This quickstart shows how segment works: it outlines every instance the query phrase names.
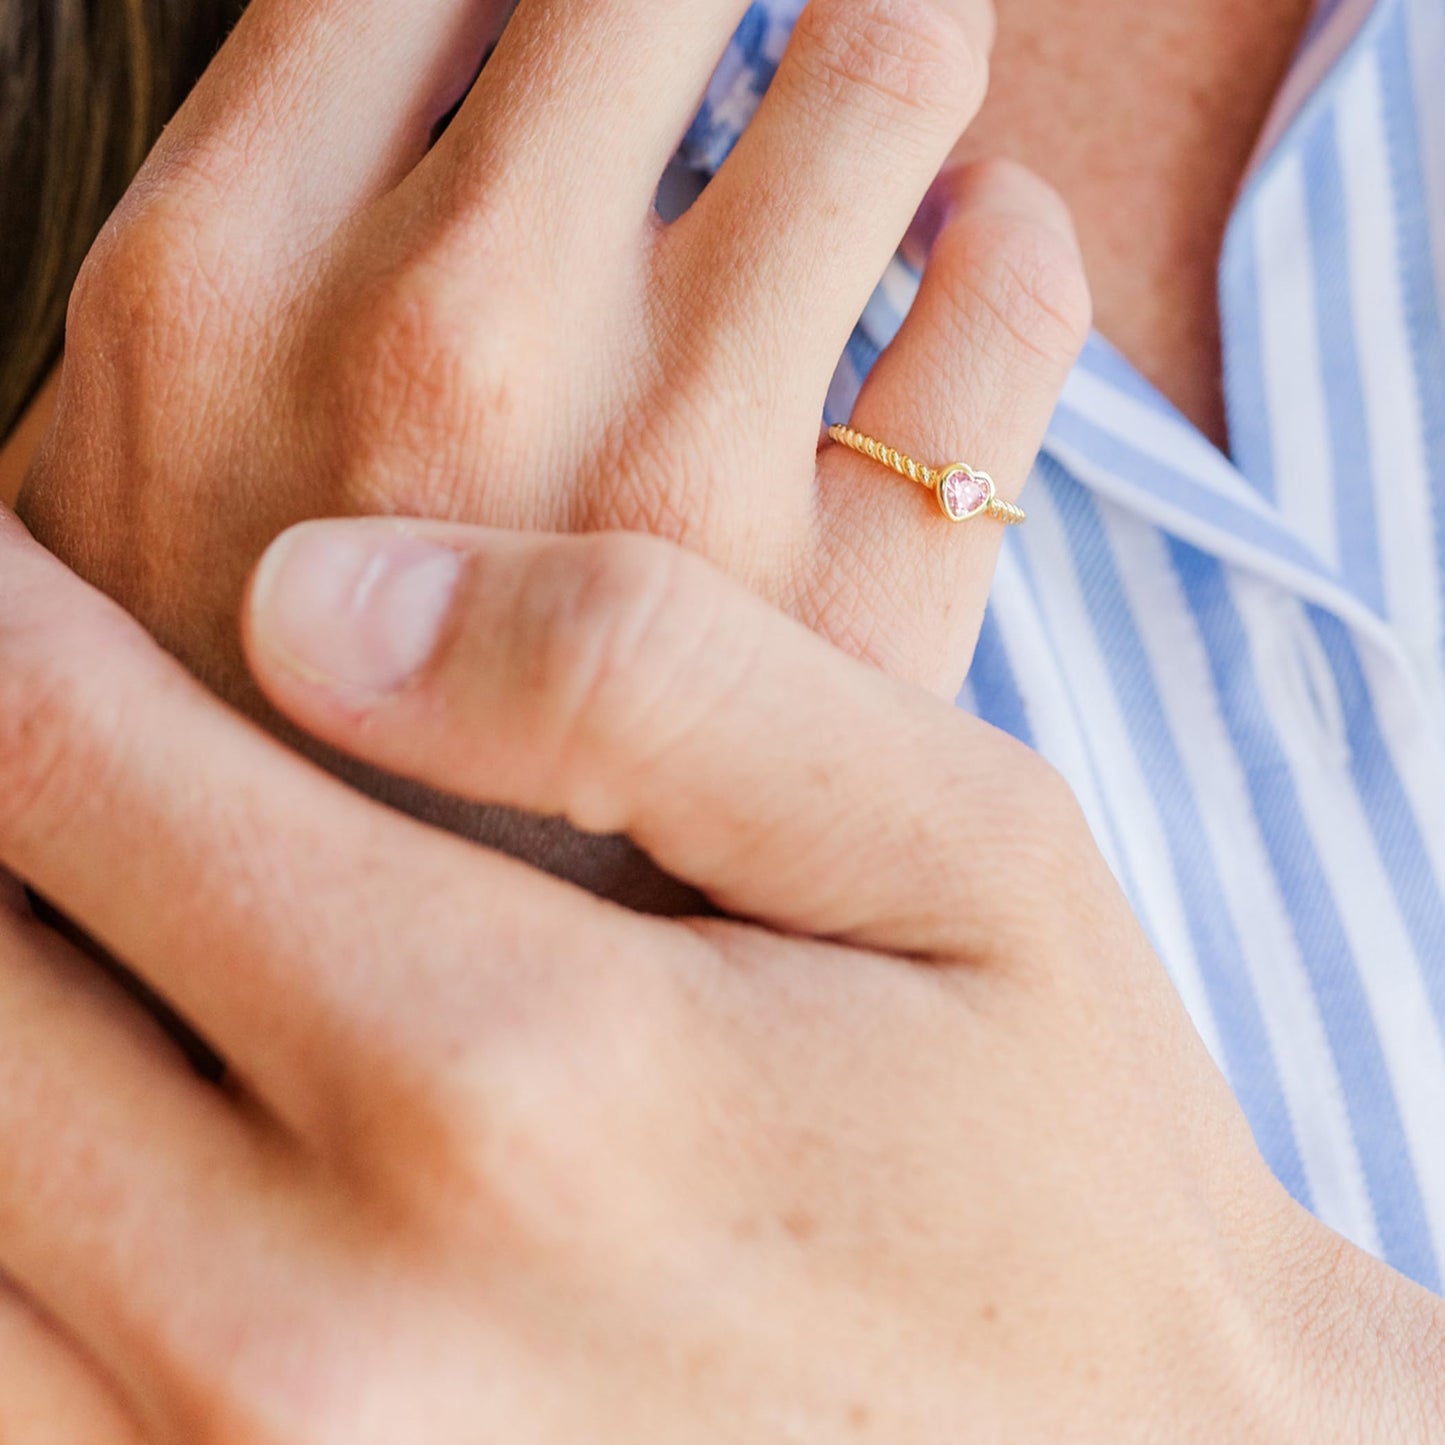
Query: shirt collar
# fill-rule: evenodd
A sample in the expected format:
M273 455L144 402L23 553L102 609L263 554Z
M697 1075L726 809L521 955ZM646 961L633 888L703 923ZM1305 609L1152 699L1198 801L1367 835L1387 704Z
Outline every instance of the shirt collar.
M1295 60L1277 96L1261 134L1250 169L1250 176L1278 150L1286 135L1316 97L1326 92L1329 77L1350 51L1376 13L1384 8L1380 0L1316 0L1314 12Z
M1067 387L1044 447L1078 481L1184 540L1237 565L1269 575L1298 594L1323 605L1388 644L1388 628L1290 528L1234 461L1219 452L1102 338L1095 335ZM1315 13L1264 128L1230 230L1225 259L1263 179L1316 109L1324 105L1355 51L1398 0L1319 0ZM710 174L722 164L768 89L805 0L754 0L714 80L680 154L685 163ZM917 277L897 261L865 314L833 395L834 410L845 412L869 360L891 340L916 291ZM1226 277L1220 283L1227 367L1257 344L1247 321L1247 299L1232 293Z
M1270 284L1251 264L1242 264L1256 235L1255 208L1276 167L1291 163L1297 147L1352 69L1353 62L1400 0L1322 0L1264 129L1227 233L1219 279L1224 362L1231 402L1232 457L1220 452L1099 335L1092 338L1062 397L1044 448L1078 482L1202 551L1272 581L1302 599L1325 608L1392 655L1399 642L1373 605L1283 519L1250 465L1271 444L1257 391L1261 348L1255 287Z
M1257 374L1261 341L1251 287L1268 281L1235 262L1251 242L1253 212L1263 186L1330 98L1368 37L1400 0L1321 0L1264 128L1227 232L1219 280L1225 372L1230 379L1233 456L1222 454L1104 339L1094 335L1066 388L1046 442L1046 449L1079 482L1203 551L1273 581L1306 600L1321 605L1392 651L1397 647L1386 623L1286 521L1256 481L1248 461L1267 441L1238 403Z

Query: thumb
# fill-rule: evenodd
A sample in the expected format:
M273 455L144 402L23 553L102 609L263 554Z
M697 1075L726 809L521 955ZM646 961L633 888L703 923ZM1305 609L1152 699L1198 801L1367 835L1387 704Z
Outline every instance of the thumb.
M627 833L668 872L705 893L725 911L782 928L920 955L981 956L1030 918L1032 889L1046 887L1044 856L1070 849L1087 833L1063 787L1034 754L943 702L850 659L678 547L630 534L560 538L444 525L364 521L308 524L284 536L263 561L246 609L247 651L259 682L279 708L330 743L391 771L477 801L566 816L582 830Z

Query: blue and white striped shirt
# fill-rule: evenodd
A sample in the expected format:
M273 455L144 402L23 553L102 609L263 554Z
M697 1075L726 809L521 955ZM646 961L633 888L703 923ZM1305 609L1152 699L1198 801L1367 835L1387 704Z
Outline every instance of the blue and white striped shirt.
M1262 141L1226 238L1220 282L1231 456L1221 454L1100 337L1093 338L1063 397L1029 491L1030 526L1010 532L963 705L1035 746L1072 781L1103 849L1246 1112L1265 1158L1293 1194L1335 1229L1437 1292L1445 1269L1445 232L1445 0L1323 0ZM685 147L684 158L705 171L719 164L771 78L802 0L759 0L749 13ZM912 300L917 279L899 262L885 279L849 347L829 407L840 418Z

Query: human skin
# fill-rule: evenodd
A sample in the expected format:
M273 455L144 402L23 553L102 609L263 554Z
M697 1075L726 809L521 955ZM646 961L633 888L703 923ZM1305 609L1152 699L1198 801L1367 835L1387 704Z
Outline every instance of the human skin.
M958 148L959 161L1002 155L1028 166L1060 190L1076 219L1102 333L1215 442L1227 448L1218 315L1218 266L1221 244L1239 186L1315 0L1087 0L1005 0L1000 5L989 100Z
M1324 1229L1275 1182L1061 782L1034 754L944 703L849 659L678 548L644 537L561 538L414 523L311 524L270 552L246 606L247 652L268 695L301 725L419 780L629 835L732 919L648 919L377 806L317 771L216 703L133 624L0 517L0 863L28 877L221 1045L236 1067L224 1094L198 1080L140 1010L18 908L0 910L0 1263L117 1401L111 1422L159 1445L338 1445L805 1440L1128 1442L1430 1441L1445 1408L1442 1304Z
M1206 7L1194 0L1160 10L1113 4L1074 8L1047 0L1018 0L1006 9L994 67L1000 81L954 159L1007 153L1048 168L1079 210L1105 329L1214 436L1222 432L1213 275L1216 242L1232 190L1300 22L1301 0ZM113 377L143 374L147 329L121 307L117 326L72 324L72 346L96 365L71 388L80 394L25 498L24 516L53 550L120 599L221 693L264 716L264 703L249 689L226 623L244 567L271 535L302 515L348 510L436 511L494 522L549 520L477 481L492 461L509 470L535 469L526 497L580 488L592 498L566 525L638 525L685 534L699 519L623 499L619 507L586 478L552 479L516 446L471 448L467 481L417 481L437 447L434 422L391 450L386 479L346 473L357 438L306 439L323 457L295 462L288 444L267 459L252 438L266 399L247 401L259 385L284 397L289 383L270 369L235 382L206 378L160 405L142 384L104 421L94 414ZM988 574L988 552L939 571L899 587L897 558L855 597L847 581L869 568L849 535L834 543L842 559L796 597L777 576L792 560L728 557L720 547L722 526L708 520L694 541L843 644L947 692L961 679L969 641L948 623L958 592ZM973 282L980 293L960 321L977 351L997 347L1004 376L1017 347L997 326L1020 325L1026 346L1042 338L1050 310L1065 319L1042 344L1055 356L1069 353L1084 301L1065 259L1018 233L996 237L991 250L1003 272ZM910 413L944 416L973 389L966 374L930 397L936 371L920 361L859 413L908 446L980 460L1015 488L1039 427L1035 416L991 426L997 407L959 425L910 423ZM495 813L483 817L368 774L357 780L424 814L504 845L604 891L672 907L672 892L628 851ZM675 450L667 488L678 488L690 455L723 476L767 453L744 404L677 442L655 436L649 455ZM130 455L125 417L212 415L231 412L234 456L219 441L203 459L184 441L155 439ZM195 257L166 257L161 247L148 264L177 272L171 276L101 274L100 290L178 291ZM891 514L863 505L842 520L843 528L886 548ZM37 415L0 461L0 478L17 478L46 419ZM814 401L790 409L773 406L796 439L811 434ZM1046 367L1012 384L1026 402L1051 393L1055 377ZM824 462L870 500L879 485L853 462ZM245 476L263 467L291 481L265 485L265 500L237 504L236 493L258 490ZM285 351L265 322L250 354ZM1127 88L1116 83L1120 53L1140 57ZM849 203L845 187L818 206L879 206L874 195ZM645 404L634 430L649 436L662 405ZM956 330L937 332L934 355L954 355ZM223 296L216 308L238 341L242 326ZM327 380L297 373L291 388L326 387ZM451 64L439 86L455 85L467 66ZM703 414L737 384L734 378L698 409ZM360 346L382 339L387 322L380 318ZM481 300L472 308L482 330L492 314ZM232 274L248 294L269 289ZM1047 107L1023 102L1037 93L1052 97ZM1021 209L1042 215L1032 197Z
M887 6L823 6L737 163L685 226L661 232L648 206L660 167L734 18L727 4L692 8L687 36L659 33L652 6L612 3L575 30L539 5L524 6L496 63L441 147L422 162L433 121L469 76L487 16L468 2L418 16L390 5L257 3L91 258L73 307L58 423L29 488L27 514L49 542L113 591L204 678L263 712L241 666L234 616L250 561L288 520L322 509L482 510L495 521L587 527L656 526L721 559L840 642L947 692L963 674L999 536L991 524L949 536L925 497L852 455L815 453L823 388L856 313L979 97L991 15L972 3L901 11L896 36ZM908 329L874 375L858 417L948 456L987 457L1007 492L1017 492L1089 316L1076 242L1065 211L1046 188L1011 167L983 167L942 183L925 289ZM616 850L590 837L565 857L554 828L536 850L554 867L617 890ZM575 203L539 250L536 214L508 204L508 195L542 182ZM314 275L318 229L336 221L347 210L332 273ZM605 82L616 71L646 84L647 108ZM872 149L896 192L854 169ZM827 274L818 275L817 218L828 218ZM501 134L508 167L477 159ZM15 1398L5 1406L43 1419L44 1403ZM468 196L477 177L498 183L502 195ZM557 98L548 126L536 125L549 86ZM901 70L878 69L891 35ZM584 143L606 133L605 169ZM49 1339L38 1324L28 1347L43 1356ZM601 94L575 80L596 70Z
M1198 0L1142 9L1132 2L1079 7L1056 0L1016 0L1006 8L993 68L998 82L954 160L1004 153L1044 168L1063 187L1079 216L1103 328L1211 435L1223 440L1214 277L1217 243L1238 177L1302 20L1303 0L1205 6ZM492 489L419 497L414 473L432 462L402 446L392 468L412 477L333 479L275 486L242 517L229 495L239 468L221 460L199 474L153 460L126 455L125 445L93 448L99 424L83 396L56 440L52 463L33 478L24 513L42 538L83 573L119 597L214 686L256 712L264 705L248 687L225 622L245 562L284 522L317 510L437 510L501 522L520 515ZM945 692L960 679L968 643L947 622L957 590L988 574L986 552L901 589L894 568L875 572L860 598L832 584L870 566L848 541L843 559L810 590L830 597L826 611L795 597L810 622L904 675L922 676ZM983 280L979 295L934 343L935 355L951 355L957 328L969 330L974 351L996 345L998 315L1010 325L1022 282L1025 342L1038 339L1050 308L1074 319L1044 344L1062 355L1082 310L1064 258L1040 256L1037 235L994 238L1005 273ZM624 851L496 815L479 818L408 790L400 800L603 889L668 905L671 893ZM1025 446L1008 447L981 422L909 424L910 411L945 418L969 377L929 398L917 393L936 382L934 368L917 364L859 413L893 436L986 461L1011 486L1017 486L1021 452L1039 428L1031 416L1015 429ZM71 335L100 362L90 390L104 390L111 372L131 376L146 330L122 315L123 338L99 336L80 318ZM15 493L54 402L52 389L0 458L0 496ZM125 400L130 416L212 413L204 381L192 394L161 409L142 389ZM709 462L725 475L728 456L756 457L743 407ZM581 524L658 524L625 504L587 508ZM889 511L844 519L876 547L889 547ZM209 486L228 492L228 504L197 521L190 510ZM871 499L878 482L847 461L832 466ZM130 276L128 284L160 290L183 285L184 257L174 277ZM1054 379L1046 367L1017 388L1025 398L1049 395ZM692 448L708 449L712 438L700 431L677 447L673 487ZM232 388L239 411L254 384L285 390L270 372ZM718 530L706 523L700 549L717 556ZM248 436L240 435L241 470L257 461ZM878 638L864 638L880 611L893 613ZM1014 345L1004 336L998 376L1007 374ZM1131 57L1130 86L1117 84L1121 56ZM496 449L480 448L467 461L479 471ZM539 475L529 490L565 491ZM927 661L916 655L920 638L937 649ZM124 432L123 417L111 416L109 430ZM758 581L782 597L775 577ZM807 434L795 410L793 436ZM284 475L285 453L270 465Z
M1000 16L989 99L954 154L957 163L1007 155L1045 178L1065 197L1076 220L1094 296L1099 328L1213 440L1226 443L1220 375L1217 267L1219 247L1237 187L1314 0L1177 0L1168 6L1142 5L1136 0L1009 0ZM0 450L0 497L13 502L49 414L53 393L38 404L31 429Z
M757 122L696 206L666 227L651 209L660 176L742 4L717 0L662 14L643 0L524 3L448 133L428 151L435 122L470 76L502 9L494 0L444 0L420 16L391 6L256 0L91 253L75 293L55 422L25 485L20 511L41 542L119 601L222 697L265 717L238 653L233 622L244 577L267 541L305 516L374 512L453 517L507 526L656 532L692 546L847 650L950 696L965 674L1001 528L971 527L940 546L930 515L928 496L839 448L818 449L818 416L837 357L878 276L984 94L994 17L984 0L822 0L808 11ZM855 421L937 462L974 458L1015 495L1091 318L1076 240L1064 206L1017 167L984 166L947 177L920 306L861 396ZM630 855L525 819L489 816L374 775L359 780L388 798L620 897L652 896L651 872Z

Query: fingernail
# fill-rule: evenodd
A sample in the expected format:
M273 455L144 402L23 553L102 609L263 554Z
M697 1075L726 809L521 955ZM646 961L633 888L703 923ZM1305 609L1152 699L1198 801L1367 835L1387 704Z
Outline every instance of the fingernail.
M461 558L452 550L381 524L311 523L290 530L271 547L258 570L250 602L252 637L283 666L310 682L344 694L383 696L397 692L423 669L436 651L462 568Z

